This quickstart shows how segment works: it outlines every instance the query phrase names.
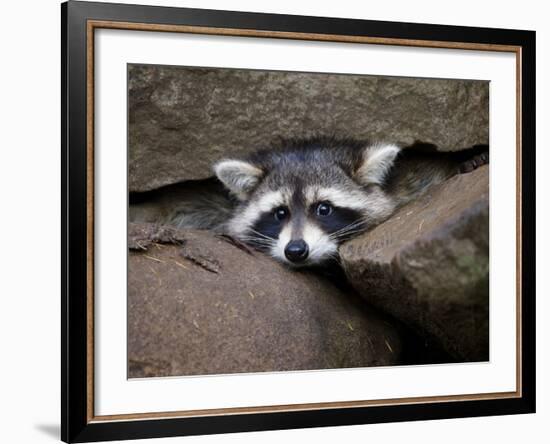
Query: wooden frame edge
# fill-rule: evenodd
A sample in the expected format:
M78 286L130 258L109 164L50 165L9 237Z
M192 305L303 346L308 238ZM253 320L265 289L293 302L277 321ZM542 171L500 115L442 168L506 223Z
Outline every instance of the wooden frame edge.
M459 49L502 52L515 52L521 49L521 46L511 45L475 43L427 40L361 36L330 34L308 33L280 31L271 31L247 29L200 26L155 24L132 22L99 20L89 19L87 25L93 29L97 28L141 31L183 33L209 35L270 38L295 40L318 41L345 43L354 43L420 47L450 49Z
M173 418L188 418L237 415L244 414L283 413L301 411L314 411L344 408L383 407L395 405L408 405L420 403L429 404L448 402L455 402L489 400L520 398L519 392L499 392L499 393L421 397L400 398L376 400L329 402L300 404L294 404L248 407L242 407L163 412L139 413L94 416L90 423L111 422L133 420L149 420Z

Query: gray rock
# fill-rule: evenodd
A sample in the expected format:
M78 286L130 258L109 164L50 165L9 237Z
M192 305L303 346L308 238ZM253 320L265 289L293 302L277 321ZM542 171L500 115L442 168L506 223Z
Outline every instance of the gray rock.
M359 367L398 364L403 347L397 329L370 308L358 297L339 290L326 279L310 273L291 271L263 254L255 252L206 231L186 231L149 224L130 224L129 243L130 247L128 285L128 343L129 377L188 375Z
M489 352L489 166L483 166L471 173L456 176L434 188L418 200L404 207L388 220L367 233L342 245L340 249L341 260L350 281L357 291L370 303L411 326L420 333L434 340L456 359L462 361L488 361Z
M211 164L224 156L240 156L265 146L279 137L304 137L323 133L411 144L417 140L437 145L441 150L455 150L488 142L489 86L485 81L425 79L354 75L340 75L181 67L129 65L129 191L144 191L187 180L203 179L212 175Z

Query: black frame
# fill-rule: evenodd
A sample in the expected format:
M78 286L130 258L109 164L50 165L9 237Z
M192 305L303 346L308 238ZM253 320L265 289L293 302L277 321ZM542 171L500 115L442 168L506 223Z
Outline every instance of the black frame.
M70 1L61 5L62 39L62 125L62 218L62 328L61 439L66 442L81 442L251 431L466 417L528 413L535 412L535 105L535 31L525 31L359 20L143 6ZM522 175L521 209L522 213L522 282L521 333L522 363L522 396L516 398L428 403L267 413L241 413L223 416L207 416L180 418L92 422L87 417L87 244L86 238L87 216L87 164L86 27L88 19L133 22L231 28L354 36L363 36L448 42L463 42L520 46L522 55L521 75L522 141L521 159Z

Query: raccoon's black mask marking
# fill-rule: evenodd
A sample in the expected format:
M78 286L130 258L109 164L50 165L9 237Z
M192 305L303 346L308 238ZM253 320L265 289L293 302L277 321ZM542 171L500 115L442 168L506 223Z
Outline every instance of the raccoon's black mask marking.
M278 221L272 211L262 213L256 222L246 233L249 240L257 246L265 250L274 245L268 240L271 239L274 243L279 236L279 235L284 225L285 221Z
M330 235L335 234L337 238L342 239L349 238L355 230L346 231L345 227L352 227L361 222L362 216L360 212L352 209L337 207L329 203L331 210L330 214L326 215L317 214L317 209L319 202L309 206L306 212L302 205L290 207L294 210L285 208L288 212L288 216L282 220L278 219L276 213L280 207L275 208L274 210L262 213L255 224L251 228L248 234L251 240L256 235L261 240L268 238L276 240L285 224L294 219L300 218L302 220L297 223L298 233L303 224L308 223L316 224L321 229Z

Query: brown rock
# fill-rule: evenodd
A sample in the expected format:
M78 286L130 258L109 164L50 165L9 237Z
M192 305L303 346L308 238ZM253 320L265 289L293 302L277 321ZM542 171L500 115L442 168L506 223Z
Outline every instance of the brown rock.
M246 70L129 65L129 191L144 191L187 180L203 179L212 175L211 164L224 156L242 156L266 145L279 137L304 137L323 134L399 142L409 145L418 140L436 145L442 150L455 150L488 142L488 124L489 96L488 81L421 79L356 75L339 75Z
M478 361L489 360L489 208L489 166L484 166L471 173L456 176L431 190L417 201L404 207L388 220L371 231L343 245L340 250L343 266L352 284L367 301L433 339L455 358L462 361Z
M131 224L128 287L128 352L130 377L210 374L359 367L398 364L402 348L397 330L356 296L341 291L325 279L307 272L293 272L261 253L253 252L206 231L186 231L146 224Z

